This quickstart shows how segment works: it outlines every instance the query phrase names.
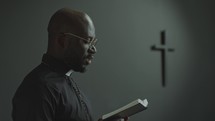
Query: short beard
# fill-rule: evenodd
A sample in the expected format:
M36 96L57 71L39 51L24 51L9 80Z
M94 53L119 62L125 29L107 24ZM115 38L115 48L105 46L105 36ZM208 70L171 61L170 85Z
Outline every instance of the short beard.
M67 66L71 69L77 72L83 73L87 71L86 67L82 65L81 60L80 58L78 62L77 55L76 57L74 56L72 57L71 55L73 54L71 53L70 52L69 50L65 52L64 57L64 61Z
M65 62L69 68L77 72L83 73L86 72L87 68L86 70L86 67L84 67L80 64L74 64L71 60L70 58L66 58L65 61Z

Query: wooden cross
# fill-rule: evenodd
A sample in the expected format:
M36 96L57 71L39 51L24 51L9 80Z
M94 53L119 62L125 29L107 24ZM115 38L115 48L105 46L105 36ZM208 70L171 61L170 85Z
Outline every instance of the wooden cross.
M165 87L166 85L166 51L171 52L175 51L174 50L173 48L169 48L165 46L166 42L166 34L165 30L162 30L160 33L160 41L161 41L160 45L156 46L157 45L152 45L151 48L151 50L156 51L160 51L161 53L161 68L162 82L162 86Z

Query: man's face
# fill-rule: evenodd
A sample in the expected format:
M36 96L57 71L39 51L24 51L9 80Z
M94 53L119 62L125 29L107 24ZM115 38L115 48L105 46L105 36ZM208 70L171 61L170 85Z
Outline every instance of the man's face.
M75 71L80 72L85 72L86 70L86 65L87 67L91 63L94 56L93 56L96 52L96 48L94 44L95 38L95 30L93 25L89 26L87 26L87 27L83 33L82 36L77 35L72 33L65 33L65 37L67 38L68 44L67 48L65 49L64 58L65 62Z

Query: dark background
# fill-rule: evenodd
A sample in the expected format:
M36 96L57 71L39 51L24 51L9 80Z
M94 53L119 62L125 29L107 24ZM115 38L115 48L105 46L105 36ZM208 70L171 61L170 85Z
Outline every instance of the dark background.
M93 19L96 28L97 38L99 39L98 48L98 52L95 59L90 67L88 72L84 74L75 73L74 77L82 89L88 96L92 103L95 112L93 117L98 118L103 114L107 113L128 103L138 98L142 99L147 98L149 102L149 109L130 118L130 121L215 121L215 81L215 58L214 54L215 50L215 23L215 4L214 0L31 0L1 0L0 9L0 13L1 17L0 22L0 34L1 40L0 49L0 121L12 121L11 116L12 105L11 100L15 91L27 73L40 63L43 53L45 53L47 45L47 32L46 30L49 19L54 12L63 7L68 7L87 12ZM160 31L166 30L167 47L173 47L175 51L167 54L167 85L164 89L161 84L161 60L159 52L151 51L150 47L154 44L160 44Z

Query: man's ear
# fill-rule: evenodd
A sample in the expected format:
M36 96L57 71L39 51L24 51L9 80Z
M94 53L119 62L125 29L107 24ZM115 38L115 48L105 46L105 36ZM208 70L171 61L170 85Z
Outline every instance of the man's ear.
M64 49L66 46L67 42L65 38L61 36L60 35L57 39L57 44L58 44L60 48Z

